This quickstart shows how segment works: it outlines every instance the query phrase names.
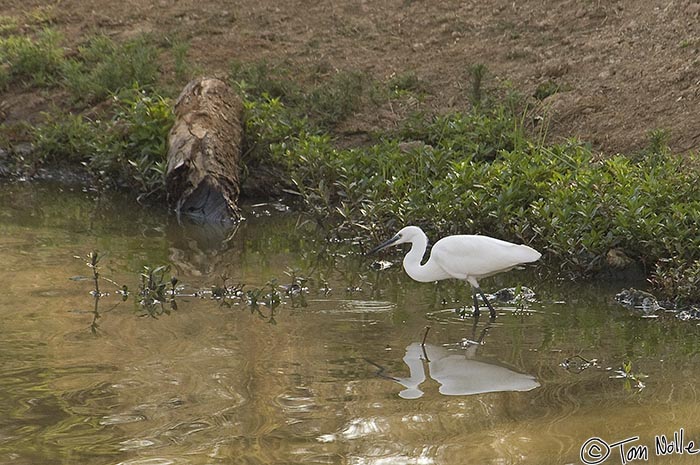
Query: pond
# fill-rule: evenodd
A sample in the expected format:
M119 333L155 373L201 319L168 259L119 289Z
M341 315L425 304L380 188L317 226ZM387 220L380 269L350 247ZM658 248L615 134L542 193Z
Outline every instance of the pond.
M458 317L454 309L471 302L468 288L459 282L413 283L400 268L400 255L380 255L395 265L379 271L360 252L372 244L328 243L322 230L279 204L248 206L245 221L232 231L180 225L164 212L141 208L117 196L96 200L93 193L52 185L5 184L0 191L0 463L27 464L522 464L604 463L696 463L700 440L698 325L665 314L649 319L614 302L616 292L635 283L611 281L576 284L560 281L536 266L483 280L486 292L525 285L536 293L532 301L497 303L499 315L495 322ZM164 280L169 301L145 310L138 295L144 267L171 266ZM96 300L88 253L99 251L100 296ZM170 274L179 278L171 300ZM216 298L224 287L240 291ZM119 290L126 284L129 294L125 302Z

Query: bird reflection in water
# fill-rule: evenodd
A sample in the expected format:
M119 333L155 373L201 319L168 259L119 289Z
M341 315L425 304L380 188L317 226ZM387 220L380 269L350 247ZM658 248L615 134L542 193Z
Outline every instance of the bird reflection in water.
M382 367L372 362L371 363L379 368L378 375L395 381L406 387L398 395L405 399L418 399L425 393L419 388L429 377L440 385L439 390L440 394L453 396L512 391L529 391L540 386L533 375L524 374L496 364L475 359L477 349L480 345L487 328L486 327L477 341L467 341L466 350L455 350L426 343L415 342L408 345L403 361L409 367L409 377L386 376Z

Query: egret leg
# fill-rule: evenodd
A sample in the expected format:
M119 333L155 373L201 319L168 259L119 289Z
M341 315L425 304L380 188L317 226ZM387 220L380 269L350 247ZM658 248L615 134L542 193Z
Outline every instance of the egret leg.
M486 304L490 311L490 318L495 320L496 316L496 312L494 308L488 300L483 292L480 288L477 288L476 290L482 298ZM476 294L474 294L475 296L475 305L476 303Z
M423 337L421 345L424 349L425 346L425 343L429 332L431 328L430 326L426 326L425 328L425 332Z
M474 309L473 316L478 319L479 315L480 317L480 312L478 302L478 298L476 290L474 290L473 293L473 301Z

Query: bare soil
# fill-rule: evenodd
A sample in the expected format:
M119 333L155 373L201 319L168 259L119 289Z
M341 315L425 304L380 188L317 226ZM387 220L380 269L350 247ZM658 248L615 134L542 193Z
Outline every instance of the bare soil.
M436 112L467 108L470 65L485 63L491 79L531 96L540 84L552 80L561 90L541 103L549 116L548 137L555 140L577 136L605 153L632 152L645 145L648 131L659 128L669 130L671 147L675 152L698 151L700 139L700 0L651 1L499 0L484 1L430 0L118 0L0 0L3 15L22 17L39 8L49 12L51 26L62 33L69 48L97 31L120 39L153 31L190 42L189 60L209 74L226 73L232 60L283 63L303 77L320 71L358 70L381 80L412 71L427 85L428 95L421 104ZM27 119L59 97L37 91L0 94L0 122ZM356 115L342 128L348 134L395 124L397 116L390 106L382 111Z

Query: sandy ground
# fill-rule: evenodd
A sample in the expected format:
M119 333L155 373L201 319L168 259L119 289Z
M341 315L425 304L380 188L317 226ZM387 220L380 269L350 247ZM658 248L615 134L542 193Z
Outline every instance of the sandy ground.
M155 32L190 41L189 60L211 73L228 71L231 60L280 62L304 76L319 70L360 70L380 79L412 71L427 84L428 96L423 103L435 112L467 108L470 65L486 64L492 84L509 84L523 94L532 95L540 84L551 81L560 87L560 92L541 102L549 117L548 135L553 141L576 136L606 153L635 151L645 145L648 131L659 128L668 130L673 151L698 151L700 137L700 0L651 1L497 0L486 1L424 0L285 0L60 0L51 2L34 0L0 0L2 14L20 17L34 11L48 11L51 27L61 31L69 48L76 45L86 36L100 31L120 39L145 32ZM0 118L10 121L31 117L57 97L40 92L11 92L0 95ZM349 134L395 123L396 114L374 111L369 115L359 114L345 123L343 130Z

